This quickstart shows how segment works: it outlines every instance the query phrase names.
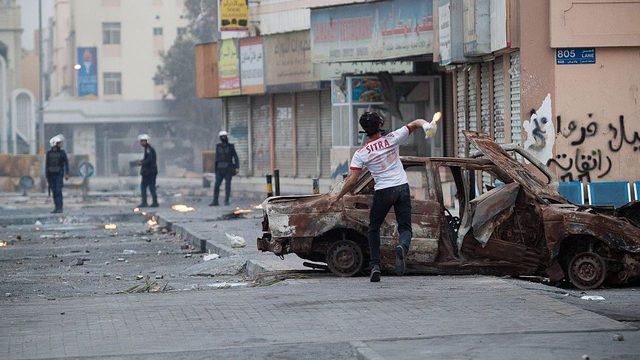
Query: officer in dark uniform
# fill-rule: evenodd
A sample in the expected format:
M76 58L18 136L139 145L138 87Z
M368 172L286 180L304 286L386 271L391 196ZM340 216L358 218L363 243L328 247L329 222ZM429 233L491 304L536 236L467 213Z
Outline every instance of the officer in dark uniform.
M144 156L142 160L138 160L138 165L142 166L140 173L142 177L141 184L141 195L142 201L137 207L148 207L147 198L147 189L148 187L152 198L152 203L149 207L158 207L159 205L157 199L156 187L157 167L156 153L153 147L149 143L150 137L146 134L142 134L138 136L139 143L144 149Z
M215 160L215 172L216 178L214 188L213 202L209 206L219 206L218 198L219 200L220 187L223 180L225 181L225 205L229 205L229 202L231 190L231 180L234 175L238 174L239 168L239 159L233 144L229 143L228 138L228 133L224 130L219 132L219 137L222 143L218 143L216 147Z
M63 213L63 196L62 192L63 184L63 179L68 180L69 167L66 153L62 148L62 143L65 138L61 135L57 135L49 140L51 146L46 155L46 178L51 192L52 192L55 208L52 213Z

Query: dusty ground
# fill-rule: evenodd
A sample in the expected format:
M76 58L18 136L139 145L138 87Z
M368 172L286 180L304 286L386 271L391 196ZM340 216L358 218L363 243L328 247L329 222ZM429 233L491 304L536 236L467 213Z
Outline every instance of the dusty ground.
M254 243L260 219L223 220L234 207L206 208L207 199L182 197L164 198L162 211L183 226L226 249L229 245L224 233L230 232L247 237L248 247L230 250L218 259L206 261L181 237L145 223L146 217L132 212L134 198L123 196L105 197L87 204L70 201L67 215L49 216L46 200L30 203L28 199L0 197L0 241L8 241L0 250L0 313L0 358L94 358L109 357L139 359L243 358L280 359L336 359L489 358L496 359L529 358L533 351L538 359L578 359L582 357L631 359L640 354L640 288L599 289L585 293L517 279L476 276L428 276L384 277L380 284L370 284L367 278L344 279L313 271L282 272L253 281L246 276L245 263L253 260L281 270L296 263L256 252ZM174 214L166 206L179 202L194 206L199 210L188 214ZM584 294L604 296L605 301L587 301L579 298ZM238 201L236 205L249 208L253 201ZM104 229L107 223L116 223L117 229Z

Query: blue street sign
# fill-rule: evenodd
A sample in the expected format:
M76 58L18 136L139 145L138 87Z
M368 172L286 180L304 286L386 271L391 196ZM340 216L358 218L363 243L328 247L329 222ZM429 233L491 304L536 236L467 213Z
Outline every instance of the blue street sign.
M559 48L555 50L556 56L556 64L560 65L583 64L596 64L596 52L595 48Z
M93 165L87 162L82 162L79 166L79 172L82 178L86 178L91 177L94 173L94 169Z

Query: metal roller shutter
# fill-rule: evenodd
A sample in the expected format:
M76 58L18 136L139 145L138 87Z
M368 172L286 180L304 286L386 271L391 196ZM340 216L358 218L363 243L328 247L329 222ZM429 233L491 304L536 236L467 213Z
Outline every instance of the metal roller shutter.
M494 99L493 104L494 120L493 118L494 136L496 143L501 144L505 144L505 97L504 80L503 57L496 57L493 63L494 68L493 77Z
M521 120L520 97L520 56L519 52L510 53L510 68L509 72L510 80L511 118L511 125L512 142L520 144L522 143L522 125Z
M293 162L293 152L294 150L292 140L292 94L276 94L274 98L275 134L275 142L276 168L280 170L280 175L289 177L294 175Z
M467 84L468 88L468 129L471 131L478 131L477 126L478 122L477 115L477 108L478 104L477 97L477 75L478 65L472 65L470 69L467 74L468 78ZM472 144L468 144L470 145L469 153L473 153L476 149Z
M304 92L296 94L296 119L297 143L296 147L298 176L311 178L315 176L317 171L317 164L319 159L318 148L318 126L320 111L319 96L318 92Z
M493 64L490 62L483 62L481 68L481 131L487 134L491 134L491 118L490 120L491 112L491 96L489 92L491 91L490 83L493 79L490 79L490 66Z
M271 172L270 165L269 112L268 98L265 96L254 96L252 99L251 109L252 115L252 145L253 167L253 176L262 176Z
M320 155L321 159L320 168L320 176L328 178L331 176L331 164L330 155L332 144L332 110L331 93L328 89L320 92L320 128L321 138Z
M490 67L492 66L492 62L485 62L481 64L480 76L481 84L481 131L487 134L491 135L491 96L490 92L491 88L490 83L494 80L490 78ZM486 185L492 182L491 176L488 172L484 171L482 173L482 182Z
M229 141L234 144L240 161L240 175L246 175L248 167L248 124L247 97L242 96L240 97L231 97L226 99L227 103L227 115L228 123Z
M466 139L463 134L463 130L467 130L466 115L466 102L465 79L465 72L462 68L456 71L456 94L457 98L456 109L457 137L457 142L458 146L457 153L458 157L465 157Z

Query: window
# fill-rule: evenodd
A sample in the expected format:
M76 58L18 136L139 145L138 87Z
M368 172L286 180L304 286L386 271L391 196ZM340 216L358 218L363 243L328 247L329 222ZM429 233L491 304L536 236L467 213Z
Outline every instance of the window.
M177 30L177 35L180 36L186 35L187 29L186 27L178 27Z
M162 36L163 34L163 28L161 27L157 27L153 28L153 35L156 36Z
M103 44L121 44L121 23L102 23L103 35Z
M121 73L110 72L106 72L103 74L104 92L103 90L104 95L122 95L122 88Z

